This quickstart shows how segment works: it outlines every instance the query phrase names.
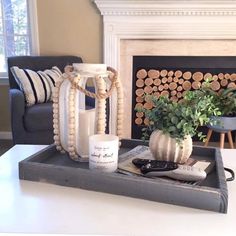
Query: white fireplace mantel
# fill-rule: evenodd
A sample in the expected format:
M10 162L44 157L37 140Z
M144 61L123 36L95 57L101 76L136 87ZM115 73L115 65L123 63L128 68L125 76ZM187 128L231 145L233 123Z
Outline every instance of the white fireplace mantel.
M123 39L208 39L236 39L236 1L218 0L190 0L186 1L176 0L94 0L102 15L103 15L104 31L104 62L116 68L119 68L119 64L118 60L119 56L119 42Z
M177 39L196 40L200 39L205 40L236 40L236 1L222 0L188 0L184 1L178 0L93 0L103 16L104 44L104 63L115 68L120 72L122 71L120 60L121 56L121 44L122 40L128 40L132 39L139 40L162 40L164 39L173 40ZM115 111L111 113L111 120L115 120ZM127 78L123 78L122 83L126 83ZM112 128L114 133L115 128L115 124Z

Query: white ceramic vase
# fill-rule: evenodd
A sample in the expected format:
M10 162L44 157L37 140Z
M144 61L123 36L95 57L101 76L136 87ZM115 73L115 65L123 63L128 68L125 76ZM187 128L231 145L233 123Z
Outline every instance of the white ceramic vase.
M151 134L149 142L150 151L156 160L162 160L176 162L181 164L185 163L190 156L192 152L192 140L191 136L187 136L181 143L181 144L176 141L176 139L172 138L171 138L169 134L165 134L160 130L156 130Z

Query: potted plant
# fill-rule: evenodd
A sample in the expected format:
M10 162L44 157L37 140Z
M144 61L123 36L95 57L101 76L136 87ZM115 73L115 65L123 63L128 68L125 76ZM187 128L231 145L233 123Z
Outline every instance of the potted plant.
M223 89L218 92L214 91L210 88L209 83L205 83L205 86L202 87L202 91L204 92L205 96L207 95L212 97L213 98L213 102L220 112L218 115L212 118L216 121L215 124L209 124L208 127L216 131L221 132L226 132L232 130L236 130L236 88L231 88Z
M150 110L143 108L141 110L149 120L149 125L143 129L143 137L146 139L150 137L149 144L150 149L154 157L159 160L166 160L181 163L185 163L191 154L192 150L192 136L196 135L203 140L205 136L199 131L197 127L215 123L211 116L217 116L221 114L219 109L214 102L214 96L207 94L205 90L199 89L200 90L188 91L181 102L175 102L165 96L158 98L154 96L148 96L149 101L153 103L153 108Z

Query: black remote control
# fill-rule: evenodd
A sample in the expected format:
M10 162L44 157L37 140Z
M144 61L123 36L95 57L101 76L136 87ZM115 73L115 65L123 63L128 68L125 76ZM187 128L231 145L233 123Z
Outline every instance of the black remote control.
M146 159L136 158L132 160L132 163L138 168L140 168L145 165L151 162L152 161L154 160Z
M157 172L161 171L161 172L165 171L169 171L177 169L179 167L177 163L165 161L160 161L154 160L149 163L145 165L143 165L140 169L143 174L146 174L151 171L159 171Z
M146 159L145 159L136 158L132 160L132 163L137 167L141 169L141 170L144 175L143 171L144 171L144 173L146 168L141 168L145 166L151 168L153 172L154 171L166 171L173 170L177 168L178 168L178 164L173 162L163 161L154 160Z
M175 179L186 181L198 181L202 180L206 178L206 172L203 170L199 168L191 166L185 165L181 165L174 162L162 161L153 160L145 159L141 159L137 158L132 161L134 165L136 165L141 170L142 174L143 174L148 177L169 177Z

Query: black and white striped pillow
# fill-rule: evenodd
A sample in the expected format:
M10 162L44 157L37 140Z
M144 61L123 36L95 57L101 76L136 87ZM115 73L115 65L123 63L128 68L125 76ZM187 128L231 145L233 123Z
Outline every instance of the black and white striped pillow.
M31 106L37 103L45 103L52 100L52 91L54 87L57 80L60 80L62 74L59 68L55 67L49 70L41 71L36 72L32 70L28 69L21 69L15 66L13 66L12 68L11 66L11 71L15 78L21 90L24 92L27 105L27 106Z

